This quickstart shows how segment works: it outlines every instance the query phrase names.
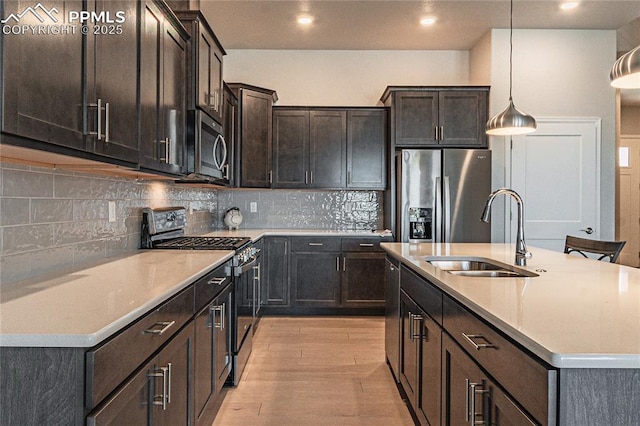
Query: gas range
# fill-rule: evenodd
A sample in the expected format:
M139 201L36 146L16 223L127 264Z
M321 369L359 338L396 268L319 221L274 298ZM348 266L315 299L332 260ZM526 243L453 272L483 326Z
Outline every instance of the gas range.
M195 250L233 250L240 253L252 240L248 237L222 237L184 236L184 229L187 223L186 214L186 209L182 207L170 207L166 208L144 208L141 233L141 248Z

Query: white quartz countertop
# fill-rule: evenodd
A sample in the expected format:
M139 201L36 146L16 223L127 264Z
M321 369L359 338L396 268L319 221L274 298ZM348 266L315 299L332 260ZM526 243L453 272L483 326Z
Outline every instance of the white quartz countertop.
M383 243L382 247L392 256L398 259L551 365L560 368L640 368L640 269L633 268L530 247L533 257L524 269L538 273L539 277L523 278L488 278L456 276L435 267L424 260L424 256L465 256L484 257L513 265L515 248L511 244L419 244Z
M0 346L29 347L93 347L189 285L233 256L234 251L164 250L147 250L96 266L52 278L26 281L0 286Z

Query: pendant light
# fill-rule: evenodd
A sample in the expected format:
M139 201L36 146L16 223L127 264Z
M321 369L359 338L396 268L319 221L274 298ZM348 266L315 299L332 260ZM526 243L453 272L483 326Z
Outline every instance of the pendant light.
M613 66L610 73L611 86L624 89L636 89L640 88L640 46L639 46L625 54L618 59Z
M506 109L489 119L486 124L486 134L491 135L517 135L529 133L535 131L537 125L535 119L531 116L517 109L513 102L512 96L513 74L513 0L510 1L510 40L509 97L509 104Z

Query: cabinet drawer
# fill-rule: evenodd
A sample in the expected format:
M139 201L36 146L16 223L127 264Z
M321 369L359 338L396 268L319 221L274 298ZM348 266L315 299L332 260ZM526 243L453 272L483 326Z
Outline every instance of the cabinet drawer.
M417 304L439 324L442 325L443 305L443 295L441 291L423 278L416 274L408 268L402 265L400 270L401 288L414 299Z
M227 262L226 264L217 268L197 281L194 286L195 292L195 303L194 312L198 312L228 285L232 282L231 271L231 263Z
M384 239L379 237L373 238L366 238L350 237L348 238L342 238L341 245L341 249L346 252L363 251L381 251L380 246L380 242L391 241L391 239Z
M293 237L291 241L292 252L341 252L341 238L333 237L335 238L319 237Z
M475 360L491 375L537 420L543 424L547 424L547 419L552 418L556 410L555 393L557 377L557 371L546 366L504 336L449 297L445 295L443 304L444 310L443 320L445 329L460 345Z
M162 345L170 339L193 315L194 303L194 287L190 286L118 334L102 345L86 352L86 409L92 409L105 397L112 391Z

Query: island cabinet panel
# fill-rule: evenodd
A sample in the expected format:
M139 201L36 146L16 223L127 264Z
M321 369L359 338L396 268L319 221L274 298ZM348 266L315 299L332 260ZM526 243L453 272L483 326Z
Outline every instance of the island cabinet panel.
M519 403L538 421L543 424L550 423L549 419L555 419L557 405L554 396L557 386L557 370L543 363L467 310L448 296L444 296L444 328L473 359L480 365Z
M385 262L385 352L387 361L397 382L399 382L400 338L400 315L399 311L400 301L400 265L398 261L388 256Z
M29 425L84 425L84 348L74 348L0 347L0 426Z

